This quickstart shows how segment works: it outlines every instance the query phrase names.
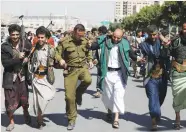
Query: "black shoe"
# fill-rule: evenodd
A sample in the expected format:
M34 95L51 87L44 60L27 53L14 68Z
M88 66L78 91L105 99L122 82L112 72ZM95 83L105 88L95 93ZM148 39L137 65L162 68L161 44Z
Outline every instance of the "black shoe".
M82 95L76 94L76 101L77 105L81 106L82 104Z
M67 127L67 130L73 130L75 126L75 123L69 123Z

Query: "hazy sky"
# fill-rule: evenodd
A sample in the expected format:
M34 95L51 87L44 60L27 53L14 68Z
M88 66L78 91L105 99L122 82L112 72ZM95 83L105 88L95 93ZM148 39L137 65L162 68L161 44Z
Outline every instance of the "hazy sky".
M114 8L115 2L113 1L95 1L91 0L83 1L78 0L74 1L70 0L66 1L44 0L32 0L16 1L18 0L8 1L2 0L1 3L1 12L4 13L11 13L14 15L18 16L23 14L24 15L44 15L44 16L52 14L57 15L64 15L65 13L65 7L67 10L67 15L71 16L78 17L81 19L86 20L91 23L97 23L106 19L113 19L114 17Z

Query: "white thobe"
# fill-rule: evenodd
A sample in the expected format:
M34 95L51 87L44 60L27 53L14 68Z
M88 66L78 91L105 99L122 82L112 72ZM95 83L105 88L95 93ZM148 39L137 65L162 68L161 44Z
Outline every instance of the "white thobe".
M55 89L53 85L50 84L47 80L46 75L43 77L45 78L39 79L36 77L34 77L32 82L33 94L33 104L34 112L37 116L39 112L43 112L41 113L44 114L46 108L50 100L51 101L54 97L55 93ZM43 45L45 46L39 50L38 49L37 56L37 60L36 65L38 66L40 65L47 66L48 47L47 45Z
M122 75L121 70L117 71L108 71L106 76L104 80L104 85L102 97L102 100L107 110L108 109L109 109L114 113L118 112L123 114L125 110L124 99L125 92L125 88L126 84L123 83L122 79ZM108 61L108 67L113 68L120 68L121 66L119 59L118 48L118 46L116 45L111 49Z

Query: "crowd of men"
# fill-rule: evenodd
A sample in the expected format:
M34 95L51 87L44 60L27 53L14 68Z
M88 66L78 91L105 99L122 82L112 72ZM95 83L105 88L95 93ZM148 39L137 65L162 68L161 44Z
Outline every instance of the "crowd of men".
M53 85L55 80L55 76L53 68L59 69L63 69L66 107L66 113L68 121L67 129L70 130L74 129L77 116L77 105L82 105L82 96L93 81L89 70L95 66L97 69L97 92L93 95L97 98L101 98L105 107L109 111L106 115L108 121L112 123L112 128L119 128L119 115L125 113L125 102L124 98L127 85L127 80L130 73L129 67L132 66L134 71L133 77L138 78L143 77L143 82L149 102L149 110L152 123L152 131L158 130L157 124L161 119L161 107L166 96L168 80L171 78L173 96L173 107L175 111L175 121L174 128L180 130L180 111L186 108L186 33L186 23L184 23L179 34L172 37L162 31L158 31L156 25L151 25L147 27L146 32L142 33L140 29L135 32L134 36L130 35L122 29L116 29L113 33L104 26L99 27L98 29L94 28L86 33L85 28L82 24L77 24L72 32L61 33L60 30L55 33L42 26L37 29L35 35L29 31L26 39L21 40L21 27L16 24L9 25L9 36L5 42L1 45L1 60L4 68L3 79L3 85L5 97L5 105L7 114L10 122L6 129L7 131L11 131L15 128L13 114L19 107L23 108L25 123L31 125L31 119L28 110L29 105L28 98L28 86L30 85L33 90L33 104L34 112L37 117L37 126L40 130L46 125L43 121L43 116L48 103L52 100L55 95L55 89ZM81 81L80 85L76 88L79 79ZM114 118L111 117L114 113Z

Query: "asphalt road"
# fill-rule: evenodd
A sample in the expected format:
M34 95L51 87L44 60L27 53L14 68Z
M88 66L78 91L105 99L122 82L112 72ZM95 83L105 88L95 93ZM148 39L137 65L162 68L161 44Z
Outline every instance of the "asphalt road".
M148 101L145 93L145 89L143 88L143 84L141 79L138 80L131 77L129 77L125 98L126 112L125 114L120 116L120 127L118 130L114 130L111 125L105 121L106 110L100 98L97 99L92 96L96 90L95 85L96 87L96 69L91 70L93 80L91 85L86 92L83 97L83 105L80 107L78 107L78 116L75 129L72 131L77 132L111 132L115 131L120 132L137 132L142 131L146 132L150 130L151 122L148 112ZM60 132L58 131L64 132L68 130L66 129L67 123L67 119L65 115L64 87L62 71L58 70L55 71L56 79L54 86L56 87L56 93L55 97L49 104L46 110L44 118L46 125L42 130L37 130L34 126L36 120L35 116L33 112L32 101L32 91L30 88L29 96L30 106L29 111L32 117L33 126L28 126L24 124L24 119L22 113L22 108L18 109L15 113L15 128L12 132L35 132L39 131L46 132ZM171 131L176 131L172 129L175 117L173 108L172 107L172 92L169 86L165 101L161 109L162 111L162 116L161 121L158 127L160 131L170 132ZM1 93L1 131L5 132L6 127L8 124L8 119L5 113L4 100L4 93L2 88ZM186 132L186 110L181 112L182 123L183 127L179 132Z

